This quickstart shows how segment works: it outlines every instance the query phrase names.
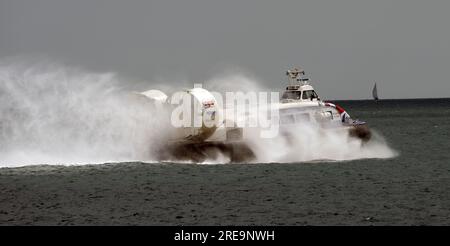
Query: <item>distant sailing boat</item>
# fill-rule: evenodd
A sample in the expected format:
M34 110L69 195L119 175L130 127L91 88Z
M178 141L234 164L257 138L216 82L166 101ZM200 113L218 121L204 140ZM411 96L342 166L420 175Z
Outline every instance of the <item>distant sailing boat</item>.
M378 95L376 81L375 83L372 91L372 95L375 101L378 101L379 100Z

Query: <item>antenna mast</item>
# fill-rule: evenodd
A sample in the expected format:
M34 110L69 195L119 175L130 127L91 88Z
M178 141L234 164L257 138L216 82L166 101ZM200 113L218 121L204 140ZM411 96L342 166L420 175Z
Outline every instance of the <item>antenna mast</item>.
M305 70L300 67L295 67L295 68L287 70L286 75L288 76L289 82L291 86L298 84L299 82L303 82L303 84L307 84L308 78L303 78L302 75L304 76L305 74Z

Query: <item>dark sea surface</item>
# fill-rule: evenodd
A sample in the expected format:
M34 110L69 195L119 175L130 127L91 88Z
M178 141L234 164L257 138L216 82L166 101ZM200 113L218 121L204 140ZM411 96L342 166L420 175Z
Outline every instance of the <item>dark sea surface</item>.
M450 225L450 99L415 99L410 100L352 101L338 101L352 116L368 122L370 127L384 136L389 145L399 153L397 157L389 159L369 159L339 162L321 162L286 164L246 164L210 165L125 163L66 167L62 166L36 166L0 169L0 225L36 224L41 225L359 225Z

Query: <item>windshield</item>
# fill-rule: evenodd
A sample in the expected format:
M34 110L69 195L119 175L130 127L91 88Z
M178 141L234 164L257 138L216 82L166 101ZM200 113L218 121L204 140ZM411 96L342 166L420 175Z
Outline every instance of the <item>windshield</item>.
M284 92L284 93L282 97L282 99L290 99L299 100L301 97L301 91L288 91Z
M303 94L302 99L311 99L311 100L315 98L319 98L318 97L314 90L306 90L308 91L303 91Z

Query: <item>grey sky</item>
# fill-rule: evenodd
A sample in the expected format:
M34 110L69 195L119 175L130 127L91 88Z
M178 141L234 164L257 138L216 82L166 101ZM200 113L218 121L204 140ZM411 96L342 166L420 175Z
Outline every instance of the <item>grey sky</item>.
M238 68L256 75L270 88L281 88L285 70L291 65L302 65L316 83L316 89L323 98L338 99L357 99L369 97L373 81L378 81L380 98L450 97L450 1L425 0L328 0L289 1L199 0L151 0L147 1L141 0L0 0L0 57L22 55L43 55L95 71L115 71L121 75L151 81L157 78L170 78L178 77L193 81L204 81L228 69Z

